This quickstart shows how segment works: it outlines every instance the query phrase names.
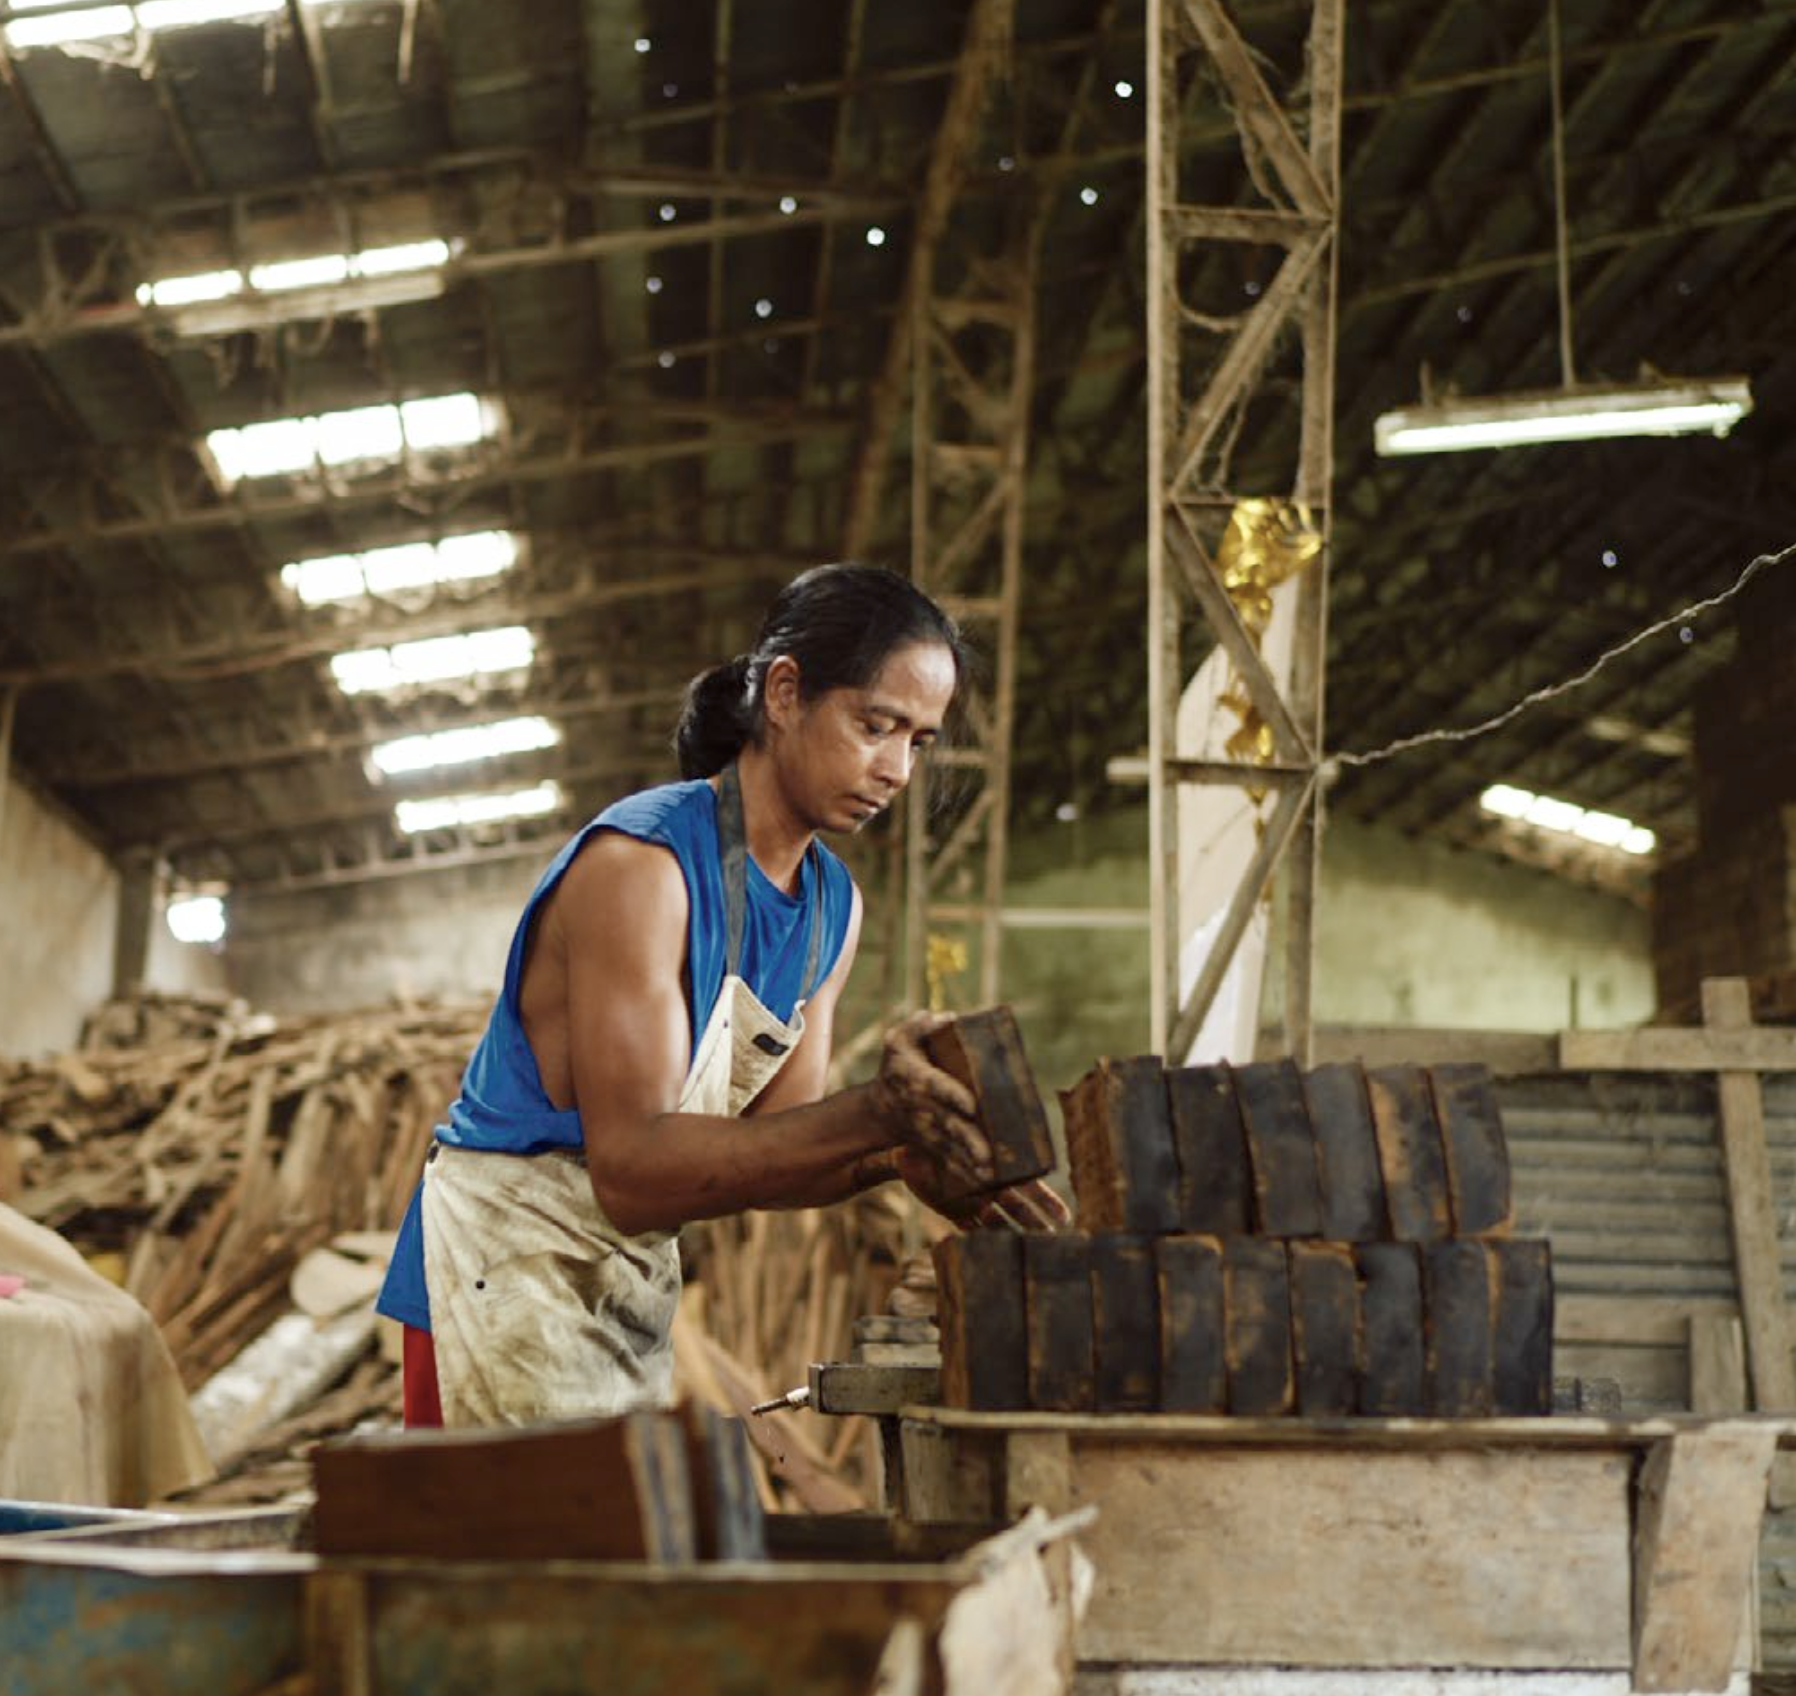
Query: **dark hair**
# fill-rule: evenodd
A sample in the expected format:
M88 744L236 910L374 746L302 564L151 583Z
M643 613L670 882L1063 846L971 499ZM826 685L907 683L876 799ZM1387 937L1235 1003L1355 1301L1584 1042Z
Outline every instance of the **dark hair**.
M745 746L758 741L764 726L763 684L769 665L783 656L797 662L801 700L811 701L835 689L867 687L893 653L916 642L942 645L954 660L957 692L968 668L964 639L954 620L908 579L884 568L853 564L830 564L808 570L788 585L770 606L752 650L695 677L689 684L674 740L683 778L709 778L733 761Z

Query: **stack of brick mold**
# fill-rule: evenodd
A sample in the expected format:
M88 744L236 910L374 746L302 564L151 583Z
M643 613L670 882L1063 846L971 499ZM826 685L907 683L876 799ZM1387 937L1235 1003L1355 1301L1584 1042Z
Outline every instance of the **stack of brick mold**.
M1551 1408L1552 1275L1547 1243L1515 1240L1507 1149L1489 1077L1479 1066L1321 1067L1305 1074L1289 1061L1165 1070L1155 1058L1102 1061L1062 1099L1080 1232L1023 1238L1017 1251L987 1249L965 1236L940 1247L946 1399L958 1406L1027 1406L1058 1411L1167 1411L1255 1416L1546 1414ZM976 1262L1002 1259L1001 1289L977 1282ZM1004 1402L992 1401L979 1383L1001 1362Z

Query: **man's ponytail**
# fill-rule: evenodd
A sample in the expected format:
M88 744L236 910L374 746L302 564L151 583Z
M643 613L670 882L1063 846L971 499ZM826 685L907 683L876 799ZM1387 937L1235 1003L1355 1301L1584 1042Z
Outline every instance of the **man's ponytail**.
M711 778L734 760L753 735L754 717L749 700L750 657L742 654L695 677L688 685L674 740L682 778L689 779Z

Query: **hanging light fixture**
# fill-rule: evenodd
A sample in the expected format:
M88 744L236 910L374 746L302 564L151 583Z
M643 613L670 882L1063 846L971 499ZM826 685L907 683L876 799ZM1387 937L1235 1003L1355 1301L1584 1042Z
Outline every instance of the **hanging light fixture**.
M1668 436L1707 432L1723 437L1753 406L1749 386L1743 377L1701 382L1672 382L1611 386L1579 386L1481 399L1459 399L1387 412L1375 421L1375 447L1383 457L1634 436Z
M1375 452L1385 457L1636 436L1664 436L1705 433L1723 437L1753 406L1747 378L1653 380L1631 384L1585 385L1577 382L1574 362L1569 270L1569 234L1566 213L1561 75L1562 65L1558 0L1548 2L1558 302L1562 380L1560 388L1492 397L1450 398L1385 413L1374 422Z

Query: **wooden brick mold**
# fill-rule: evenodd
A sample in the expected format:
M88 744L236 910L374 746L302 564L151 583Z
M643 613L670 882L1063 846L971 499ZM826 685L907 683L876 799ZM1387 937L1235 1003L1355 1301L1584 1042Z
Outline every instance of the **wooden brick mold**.
M1066 1412L1091 1411L1095 1404L1095 1369L1091 1257L1089 1239L1078 1233L1030 1233L1022 1239L1024 1254L1029 1405L1038 1410Z
M1427 1075L1417 1066L1377 1068L1366 1075L1386 1199L1389 1234L1394 1240L1423 1243L1440 1241L1450 1237L1452 1225L1445 1155Z
M1174 1069L1165 1073L1171 1129L1178 1171L1178 1209L1182 1231L1216 1236L1246 1234L1252 1226L1253 1182L1248 1160L1246 1136L1231 1070L1225 1064Z
M683 1421L671 1414L642 1413L614 1419L501 1430L412 1431L355 1437L322 1445L314 1454L314 1546L319 1554L478 1560L553 1559L691 1561L699 1548Z
M1023 1238L1008 1230L976 1230L942 1239L933 1249L938 1295L937 1320L941 1337L943 1401L949 1406L1001 1410L1028 1408L1029 1393Z
M1165 1075L1157 1057L1101 1061L1076 1086L1062 1094L1068 1152L1081 1229L1093 1232L1126 1232L1149 1235L1168 1234L1179 1229L1179 1170L1173 1142Z
M1237 1415L1270 1416L1291 1413L1295 1404L1288 1266L1284 1243L1242 1236L1224 1242L1225 1340L1229 1412Z
M1337 1242L1377 1241L1387 1234L1386 1196L1365 1073L1357 1062L1317 1067L1304 1075L1305 1097L1317 1147L1323 1205L1322 1236Z
M994 1176L990 1183L970 1187L950 1178L944 1198L953 1201L1001 1189L1051 1173L1056 1163L1047 1114L1024 1050L1021 1035L1011 1008L1002 1005L961 1016L927 1036L924 1046L932 1062L967 1086L977 1103L979 1121L993 1150Z
M1340 1243L1293 1241L1288 1247L1292 1333L1297 1413L1306 1416L1339 1416L1355 1413L1358 1403L1357 1373L1361 1347L1359 1276L1351 1247Z
M1212 1236L1182 1235L1154 1238L1161 1355L1161 1406L1168 1411L1219 1415L1227 1410L1227 1379L1225 1341L1225 1305L1222 1243Z
M1475 1063L1434 1066L1427 1073L1442 1140L1454 1236L1506 1236L1513 1227L1510 1165L1500 1115L1487 1067Z
M1105 1234L1091 1238L1092 1301L1094 1332L1095 1405L1099 1411L1144 1412L1156 1410L1161 1401L1159 1297L1154 1237Z

